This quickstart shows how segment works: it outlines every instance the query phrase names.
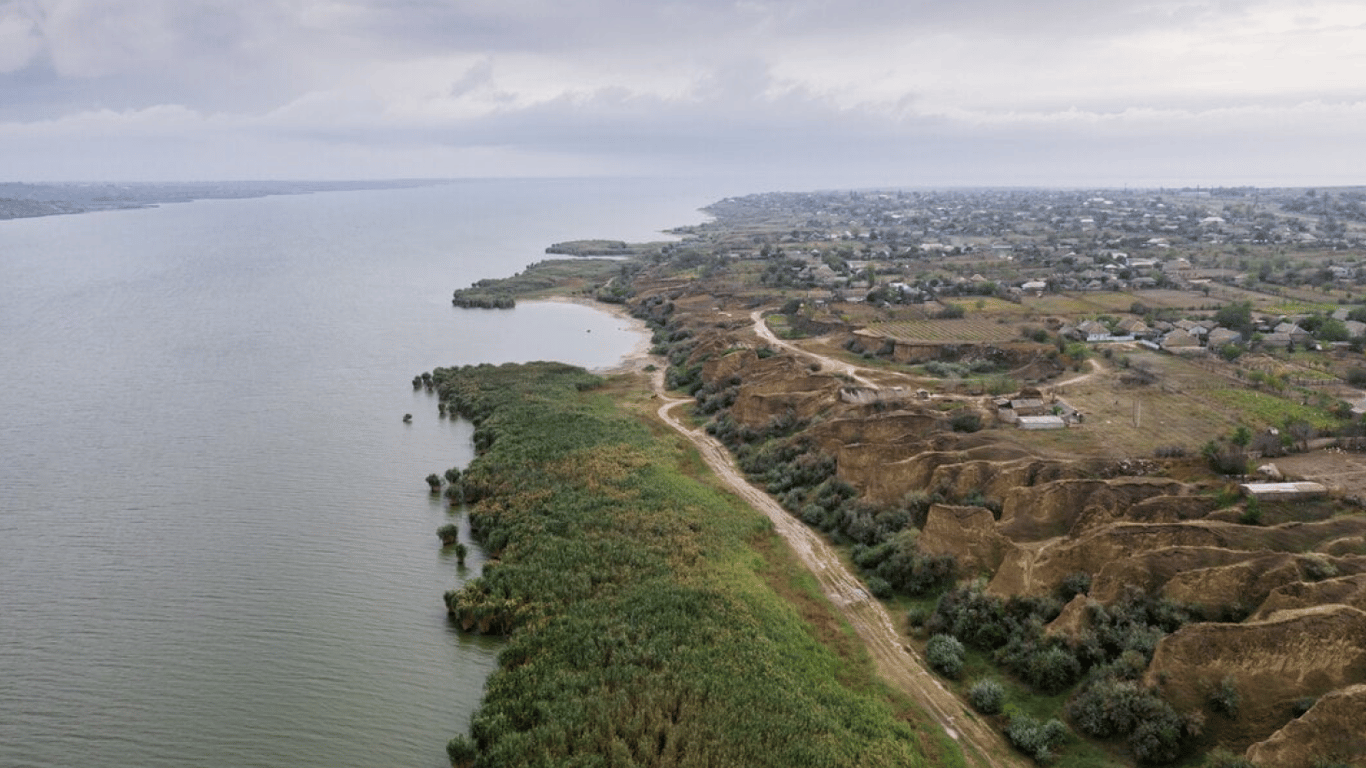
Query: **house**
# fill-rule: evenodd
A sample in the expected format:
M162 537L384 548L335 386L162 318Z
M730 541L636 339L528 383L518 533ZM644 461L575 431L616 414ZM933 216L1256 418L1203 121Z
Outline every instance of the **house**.
M1289 334L1276 332L1264 334L1261 338L1260 343L1268 348L1283 349L1289 348L1293 342Z
M1009 404L1010 409L1018 416L1022 417L1042 415L1046 413L1046 406L1044 402L1041 398L1022 398L1011 400Z
M1116 331L1135 336L1142 336L1150 333L1151 329L1143 321L1136 318L1126 318L1116 322Z
M1198 339L1190 333L1183 329L1178 328L1163 335L1159 343L1163 349L1174 352L1178 352L1195 350L1201 348Z
M1239 486L1243 494L1249 498L1271 501L1296 500L1303 500L1321 497L1327 495L1327 487L1321 484L1310 482L1269 482L1267 483L1246 483Z
M1066 427L1066 423L1061 416L1051 415L1041 415L1037 416L1020 416L1018 420L1018 425L1020 429L1029 430L1038 430L1061 429Z
M1282 322L1273 328L1273 334L1285 334L1292 341L1296 344L1303 344L1312 341L1312 334L1298 326L1297 324L1288 322Z
M1208 333L1207 338L1207 346L1209 350L1216 351L1230 344L1238 344L1242 342L1242 337L1240 333L1223 327L1217 327Z
M1086 320L1077 324L1076 328L1079 333L1083 335L1086 340L1091 341L1101 340L1110 336L1110 329L1105 325L1095 320Z

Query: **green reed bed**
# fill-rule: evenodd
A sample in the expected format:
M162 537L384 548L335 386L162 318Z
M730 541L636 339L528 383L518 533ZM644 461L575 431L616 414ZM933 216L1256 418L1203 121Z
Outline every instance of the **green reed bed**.
M816 639L811 627L764 582L765 559L753 543L767 541L769 523L761 515L682 471L688 465L673 442L654 439L645 425L621 411L599 390L600 380L576 368L550 363L437 369L438 390L447 405L476 422L479 454L463 477L466 493L478 499L469 514L476 534L494 557L482 576L445 597L454 619L467 629L507 634L507 642L468 735L456 736L447 748L453 764L484 766L558 765L575 766L915 766L928 764L919 751L919 734L865 683L857 691L839 684L843 661Z

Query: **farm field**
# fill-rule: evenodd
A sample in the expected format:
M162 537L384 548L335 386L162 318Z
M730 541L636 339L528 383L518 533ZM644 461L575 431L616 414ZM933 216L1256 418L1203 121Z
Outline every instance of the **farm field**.
M1024 298L1022 304L1033 312L1041 314L1066 315L1070 317L1103 314L1115 314L1128 313L1135 302L1151 309L1198 310L1215 307L1224 302L1197 292L1173 290L1146 290L1127 292L1101 291L1054 293Z
M867 331L875 335L899 341L937 343L997 343L1018 340L1020 333L1017 325L987 316L952 319L907 320L869 323Z
M1067 437L1041 432L1021 436L1019 440L1047 449L1070 452L1087 451L1114 457L1150 457L1158 447L1181 446L1194 455L1208 440L1225 437L1240 425L1259 430L1283 424L1286 419L1303 419L1318 427L1332 427L1335 423L1325 409L1273 394L1246 389L1199 363L1172 356L1145 352L1128 354L1132 366L1145 366L1157 374L1157 382L1147 385L1126 384L1121 380L1125 369L1117 368L1052 392L1087 416L1084 422L1069 429Z

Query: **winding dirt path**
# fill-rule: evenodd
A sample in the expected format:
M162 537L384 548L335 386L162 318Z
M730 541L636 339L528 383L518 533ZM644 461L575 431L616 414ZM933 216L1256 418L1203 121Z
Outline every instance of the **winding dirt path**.
M1093 378L1099 374L1105 374L1109 369L1098 359L1093 357L1088 359L1087 361L1091 369L1089 372L1064 380L1049 385L1051 389L1056 390L1067 386L1085 382Z
M825 595L853 627L870 652L883 679L921 704L926 710L962 748L969 765L985 767L1005 766L1022 768L1027 764L1014 753L998 733L966 710L965 705L941 685L927 669L922 658L903 643L902 637L886 610L845 567L833 549L821 537L781 507L772 497L746 480L724 446L701 430L690 428L673 415L674 408L693 399L669 397L665 390L662 370L651 377L655 393L664 402L658 409L658 417L693 443L711 470L743 500L765 514L815 577Z
M762 310L755 310L750 316L755 333L764 341L770 345L790 352L797 355L813 359L819 362L823 369L841 373L863 386L877 388L876 384L859 373L859 367L836 359L811 352L777 337L767 325L763 318Z

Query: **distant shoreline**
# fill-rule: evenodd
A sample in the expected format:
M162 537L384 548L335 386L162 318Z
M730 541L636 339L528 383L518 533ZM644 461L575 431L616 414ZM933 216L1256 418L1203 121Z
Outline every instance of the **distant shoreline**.
M394 180L390 181L246 181L222 182L48 183L0 182L0 221L16 219L110 211L146 209L169 203L181 203L212 199L244 199L283 195L413 188L446 183L441 180Z

